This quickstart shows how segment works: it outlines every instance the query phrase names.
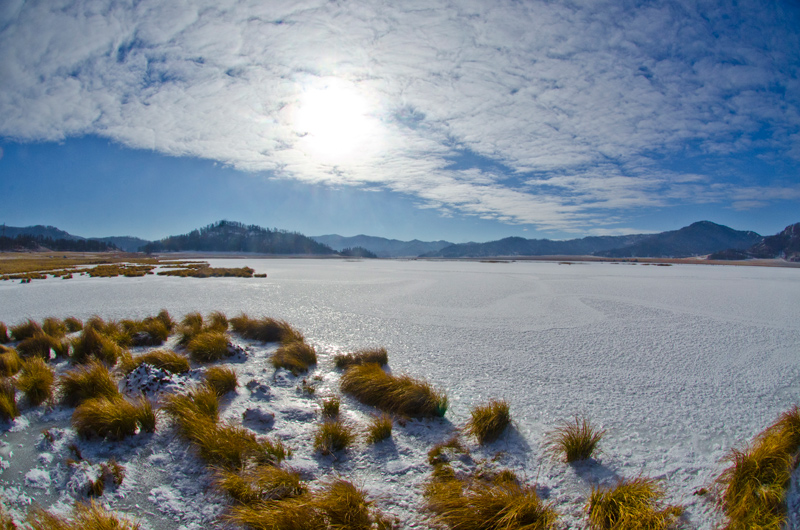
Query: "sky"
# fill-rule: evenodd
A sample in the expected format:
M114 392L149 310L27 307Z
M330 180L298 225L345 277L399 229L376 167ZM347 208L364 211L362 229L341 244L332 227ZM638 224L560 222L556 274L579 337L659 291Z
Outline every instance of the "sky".
M126 234L155 240L225 219L308 234L370 235L409 240L487 241L509 236L557 239L673 230L703 219L769 236L800 220L800 3L796 0L725 1L529 0L519 1L171 0L1 0L0 9L0 221L12 226L51 225L88 238Z

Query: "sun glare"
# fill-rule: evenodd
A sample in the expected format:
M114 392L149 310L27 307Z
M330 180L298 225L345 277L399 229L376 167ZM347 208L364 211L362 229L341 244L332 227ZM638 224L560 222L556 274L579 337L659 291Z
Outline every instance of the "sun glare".
M375 146L380 134L379 121L370 114L372 110L367 100L356 88L341 81L331 81L324 85L307 88L301 98L295 117L295 129L302 138L300 143L308 153L326 163L340 163L366 156Z

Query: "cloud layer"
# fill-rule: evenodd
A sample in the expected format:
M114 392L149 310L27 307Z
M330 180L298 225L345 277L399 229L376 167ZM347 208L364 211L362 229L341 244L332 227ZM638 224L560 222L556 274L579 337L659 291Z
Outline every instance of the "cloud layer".
M690 203L719 203L742 209L760 207L779 199L800 200L796 176L800 161L800 37L800 10L789 3L680 1L668 2L448 2L199 0L194 2L37 1L8 0L0 6L0 135L17 140L54 140L94 133L133 147L216 160L246 171L333 185L377 186L417 197L421 206L551 229L588 231L621 221L638 209ZM301 130L297 117L310 93L333 87L364 101L365 114L352 119L370 123L368 140L346 156L322 156L314 131ZM767 168L758 178L743 169L743 158Z

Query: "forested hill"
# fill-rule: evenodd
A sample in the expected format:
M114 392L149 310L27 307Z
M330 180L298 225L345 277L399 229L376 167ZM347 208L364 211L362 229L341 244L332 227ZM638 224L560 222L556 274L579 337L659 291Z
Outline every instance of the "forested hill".
M275 229L271 230L258 226L223 220L183 235L171 236L143 246L141 250L148 253L159 252L186 251L231 252L247 252L269 254L298 255L323 255L336 254L331 248L299 233Z
M6 237L0 236L0 251L6 252L13 251L46 251L71 252L103 252L119 250L114 244L97 240L52 238L39 235L37 236L25 234L20 234L13 237Z

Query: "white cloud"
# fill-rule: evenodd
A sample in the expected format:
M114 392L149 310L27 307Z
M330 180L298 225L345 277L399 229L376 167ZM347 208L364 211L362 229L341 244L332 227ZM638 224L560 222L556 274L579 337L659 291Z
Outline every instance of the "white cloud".
M743 3L734 11L710 2L632 7L614 2L577 2L570 6L546 2L405 2L249 1L137 2L134 7L99 0L91 3L54 2L5 2L0 12L0 135L21 140L59 140L73 135L99 134L134 147L153 149L172 155L206 157L240 169L313 182L389 189L419 198L421 205L546 228L598 230L597 225L636 209L683 203L717 202L734 206L785 198L786 185L737 181L737 166L725 157L758 149L761 156L782 164L797 163L800 125L800 93L797 88L800 41L794 27L800 20L797 10ZM330 78L339 79L368 103L374 128L370 147L349 158L325 157L293 122L305 90ZM509 168L507 174L493 168L449 169L453 157L466 150ZM661 163L699 155L714 157L714 169L679 172Z

